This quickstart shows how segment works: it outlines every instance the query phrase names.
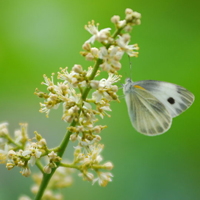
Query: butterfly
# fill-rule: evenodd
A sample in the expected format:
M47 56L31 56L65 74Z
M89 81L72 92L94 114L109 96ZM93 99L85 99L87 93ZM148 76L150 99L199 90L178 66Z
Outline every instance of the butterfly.
M146 80L142 81L134 82L129 78L127 78L123 86L123 90L125 97L131 122L133 126L137 131L141 133L149 136L153 136L161 134L167 131L171 127L172 119L173 118L179 115L184 111L190 107L194 100L194 95L189 91L183 87L171 83L159 81L151 80Z

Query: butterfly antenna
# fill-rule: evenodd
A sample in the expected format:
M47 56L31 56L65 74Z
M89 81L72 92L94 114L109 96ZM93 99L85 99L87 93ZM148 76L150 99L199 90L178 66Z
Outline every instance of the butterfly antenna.
M128 54L130 68L130 80L131 78L132 66L131 68L132 65L131 60L129 55Z

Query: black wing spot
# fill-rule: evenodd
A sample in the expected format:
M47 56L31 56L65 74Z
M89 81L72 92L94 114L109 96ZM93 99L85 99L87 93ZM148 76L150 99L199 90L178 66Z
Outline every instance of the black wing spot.
M170 104L174 104L175 103L175 99L171 97L170 96L167 100Z

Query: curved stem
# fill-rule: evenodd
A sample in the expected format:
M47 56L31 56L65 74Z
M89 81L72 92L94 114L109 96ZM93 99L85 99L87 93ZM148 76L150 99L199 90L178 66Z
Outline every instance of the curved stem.
M23 147L17 143L8 135L6 135L6 137L10 143L14 144L14 145L18 147L16 148L23 149Z

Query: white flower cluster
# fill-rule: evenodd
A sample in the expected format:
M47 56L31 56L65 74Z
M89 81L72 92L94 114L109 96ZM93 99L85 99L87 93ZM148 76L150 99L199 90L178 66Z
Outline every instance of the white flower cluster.
M21 168L22 170L21 172L23 176L28 177L31 173L31 169L30 171L29 165L34 166L37 158L38 160L41 156L42 152L45 152L46 144L46 143L45 139L39 138L39 140L37 136L39 136L40 135L36 134L36 138L38 140L37 142L33 142L30 140L28 140L27 128L27 124L20 124L21 128L20 130L16 130L14 133L14 139L11 138L7 129L8 123L4 123L0 124L0 137L1 141L0 150L0 162L2 163L6 163L6 168L9 170L13 169L16 166Z
M53 75L51 79L50 79L45 76L44 75L45 81L43 84L47 85L48 94L41 92L37 89L35 94L40 97L45 99L45 101L41 106L40 112L45 112L48 117L51 108L57 108L62 102L63 106L63 114L62 119L66 122L71 123L74 121L76 121L78 125L77 127L72 127L73 131L77 134L82 133L87 133L100 132L103 128L103 126L99 127L93 125L98 120L95 115L99 115L103 118L107 114L106 111L111 111L109 102L113 100L118 100L118 97L116 93L118 91L118 87L112 84L116 82L120 79L120 76L116 75L110 73L108 79L94 80L90 80L90 72L92 68L90 67L88 72L82 69L81 65L75 65L70 73L68 72L67 68L63 69L58 75L58 79L63 80L63 82L59 82L55 85L53 81ZM96 90L92 94L92 98L83 99L83 90L88 87L88 88ZM89 103L94 103L96 107L96 110L91 107L93 106ZM76 88L80 89L80 93L77 93Z
M103 159L101 155L100 154L104 147L104 145L100 144L97 145L98 139L98 137L92 141L84 140L80 137L78 138L79 142L79 144L76 148L75 146L74 163L72 164L76 165L81 172L79 176L83 177L83 180L92 181L94 185L94 183L98 180L100 186L106 186L108 182L112 181L111 177L114 176L109 172L101 172L100 169L108 170L112 170L113 166L112 162L107 162L103 164L101 164L101 163ZM94 170L97 174L98 178L94 178L94 174L90 172L89 173L89 169Z
M56 168L57 167L56 162L58 162L62 159L58 156L57 155L53 150L52 152L48 154L49 162L43 169L44 171L44 173L50 174L52 170L52 168Z
M121 63L119 62L125 52L131 57L135 56L136 57L138 56L138 52L136 51L140 48L136 45L138 44L130 45L129 44L130 40L130 36L129 34L125 34L119 35L117 31L114 35L111 35L110 30L111 32L111 28L106 28L99 31L98 28L99 24L95 25L94 21L87 23L89 24L85 26L85 28L88 32L92 34L92 37L84 43L83 48L85 51L80 53L84 56L85 56L86 60L93 61L97 61L95 60L100 59L102 60L102 64L100 66L102 70L107 71L111 73L115 73L119 70L121 69ZM120 17L115 15L111 19L111 20L115 25L118 31L119 30L124 29L125 31L130 32L132 28L132 26L140 24L141 13L135 12L130 9L126 9L125 14L126 14L126 18L124 20L120 20ZM99 49L95 47L91 47L90 43L94 44L95 41L101 42L104 46ZM115 40L115 38L117 35L119 39Z
M41 107L40 112L45 113L48 118L49 113L52 108L56 109L61 103L63 107L62 121L63 120L71 125L67 128L71 135L69 140L74 141L79 140L79 146L76 148L74 164L81 170L81 175L84 179L96 181L98 180L100 185L104 186L111 180L112 174L108 173L100 172L99 169L112 169L112 163L108 163L103 166L99 164L102 160L100 153L102 149L102 145L96 145L102 138L98 135L107 126L95 125L98 120L99 115L102 119L106 114L109 118L111 116L106 112L111 111L110 106L110 102L114 100L119 101L117 93L118 88L114 83L118 82L121 77L117 72L121 69L121 65L120 61L125 52L131 57L138 55L138 48L137 44L130 45L130 34L121 32L123 29L126 32L130 31L132 26L140 23L141 15L127 8L125 12L126 16L124 20L120 20L120 16L113 16L110 20L115 24L116 30L112 35L111 32L111 28L106 28L99 31L99 24L95 24L94 20L84 27L92 35L83 45L83 51L81 53L87 60L96 62L95 63L94 67L89 66L88 70L84 70L82 66L77 64L73 66L70 72L67 67L59 72L57 77L58 82L54 84L54 74L49 78L45 75L43 84L47 86L48 93L42 92L37 89L35 93L39 98L44 98L44 103L40 103ZM52 168L56 167L55 163L49 154L50 162L44 168L44 172L48 174L52 172ZM108 72L108 78L99 80L95 79L100 73L99 69ZM90 168L97 171L98 179L94 179L94 175L87 171ZM92 47L95 41L100 42L103 46L99 48ZM88 96L91 89L92 95ZM86 152L82 152L83 148ZM54 152L51 153L53 157Z

